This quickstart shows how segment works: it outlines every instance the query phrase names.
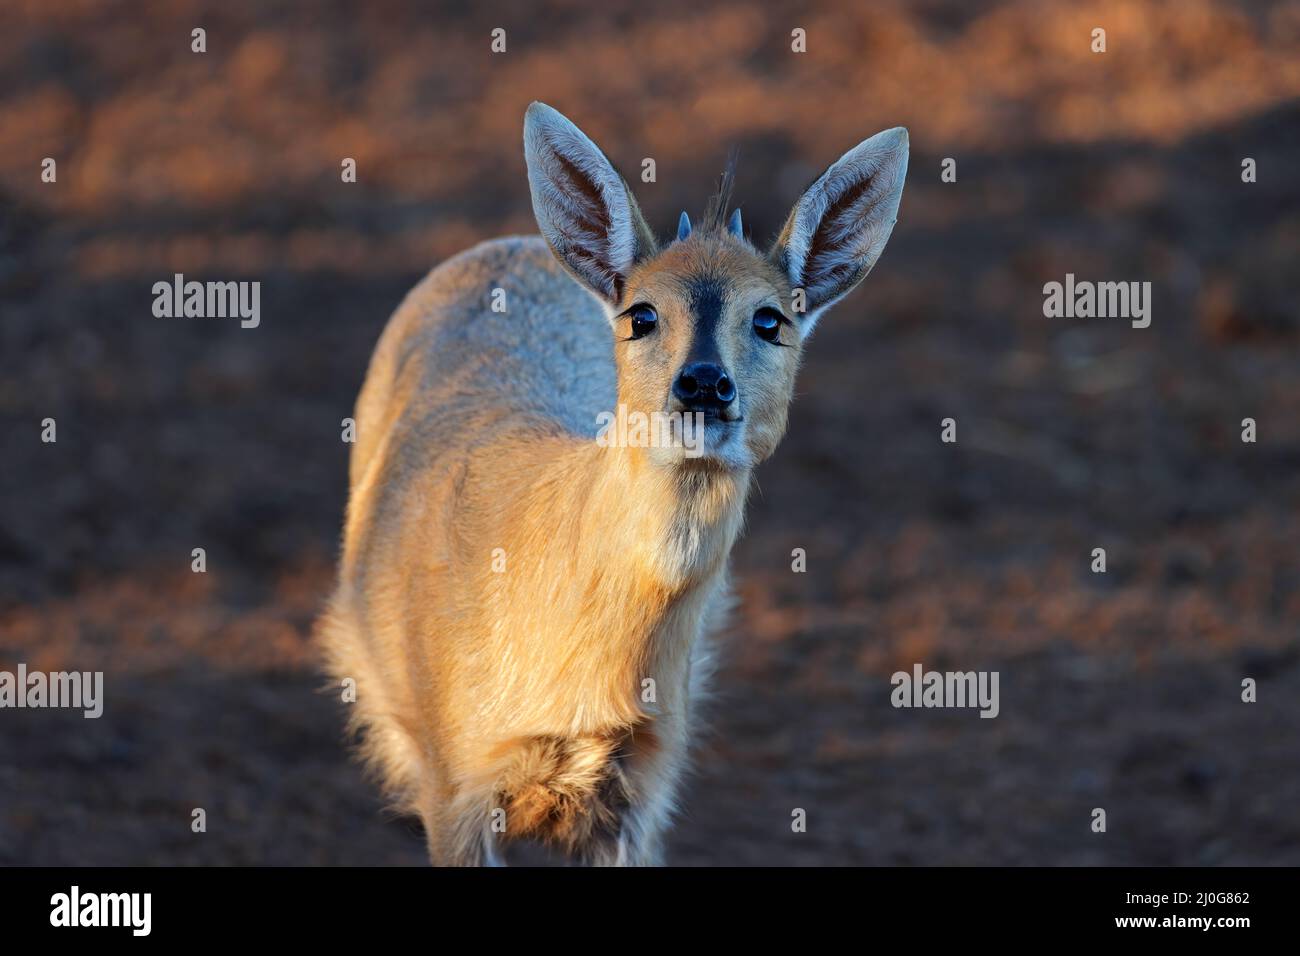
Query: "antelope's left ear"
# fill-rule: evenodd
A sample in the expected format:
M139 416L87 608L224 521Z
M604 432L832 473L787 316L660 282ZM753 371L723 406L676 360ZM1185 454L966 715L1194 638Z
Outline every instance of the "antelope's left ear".
M900 127L877 133L842 156L800 197L769 254L788 277L793 289L804 289L807 304L801 323L805 335L824 311L864 280L883 250L896 220L907 167L909 142L907 130Z

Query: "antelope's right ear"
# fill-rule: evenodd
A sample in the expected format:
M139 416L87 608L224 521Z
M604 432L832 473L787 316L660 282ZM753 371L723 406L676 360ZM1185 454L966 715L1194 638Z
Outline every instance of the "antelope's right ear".
M604 302L616 307L621 298L628 274L633 266L656 251L656 242L624 180L594 143L566 117L543 103L533 102L527 111L524 124L524 147L533 208L541 233L561 264Z

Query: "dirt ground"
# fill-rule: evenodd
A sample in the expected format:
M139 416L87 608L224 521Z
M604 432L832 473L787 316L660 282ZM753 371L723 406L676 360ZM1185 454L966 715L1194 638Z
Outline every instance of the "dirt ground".
M910 127L912 160L899 223L875 274L821 324L807 354L786 442L761 472L734 562L741 597L670 858L673 864L1300 864L1300 8L1269 2L723 3L542 2L316 5L270 13L227 2L17 4L0 42L0 668L105 670L105 716L54 710L0 710L0 864L422 864L419 825L388 815L343 748L341 705L321 692L309 632L330 585L346 487L341 432L384 320L425 269L479 239L533 230L519 136L524 108L536 97L568 113L634 181L644 156L656 158L657 182L635 185L649 220L667 236L681 208L699 211L731 145L739 148L738 198L755 237L773 236L802 186L844 149L885 126ZM151 286L173 275L261 281L262 324L153 318ZM889 675L919 662L931 669L999 671L1001 714L893 709ZM1042 285L1065 277L1152 282L1153 323L1043 317ZM357 159L358 182L340 182L341 158ZM1089 571L1094 547L1107 549L1107 574ZM194 547L207 549L207 574L189 570ZM945 417L957 420L957 444L939 442ZM1092 808L1107 809L1107 833L1091 832ZM1107 53L1088 50L1096 26L1107 29ZM1244 417L1257 419L1258 442L1239 440ZM791 573L791 549L806 549L807 573ZM792 29L807 30L807 54L790 51ZM57 159L57 182L40 181L42 158ZM207 53L191 52L192 28L206 29ZM1258 681L1258 702L1241 702L1244 677ZM957 159L957 182L940 181L943 158ZM489 50L494 27L507 30L506 53ZM57 443L40 441L44 418L57 420ZM207 833L190 832L196 807L207 810ZM807 811L807 833L791 832L793 809Z

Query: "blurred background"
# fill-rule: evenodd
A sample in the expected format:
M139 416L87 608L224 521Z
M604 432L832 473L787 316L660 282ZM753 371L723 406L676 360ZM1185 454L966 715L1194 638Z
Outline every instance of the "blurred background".
M773 236L802 187L844 150L883 127L909 126L913 153L899 224L875 274L822 324L810 346L785 444L761 471L735 564L741 599L670 861L679 864L1300 864L1300 4L1222 0L1086 3L1053 0L874 2L539 0L493 3L279 5L8 0L0 51L0 669L105 670L105 712L0 710L0 864L422 864L419 825L389 817L344 751L338 698L321 693L309 632L330 586L345 497L347 446L339 439L382 325L408 288L434 263L486 237L533 231L520 139L527 102L542 98L579 123L625 172L652 224L667 237L681 208L698 214L732 145L739 148L738 200L756 240ZM891 708L889 674L914 665L1001 672L1001 716ZM1042 286L1070 272L1085 280L1151 281L1155 313L1144 331L1121 319L1044 319ZM153 318L151 285L178 271L190 279L261 280L262 322ZM958 420L958 444L939 443L942 418ZM1258 704L1240 702L1242 678L1258 680ZM1108 833L1090 832L1092 807L1108 810ZM1108 573L1090 573L1092 548L1107 549ZM1258 443L1240 442L1242 418L1258 420ZM207 549L207 574L190 572L192 548ZM656 159L657 183L639 183L642 158ZM807 574L791 573L791 549L807 549ZM44 417L57 419L57 444L39 441ZM40 182L42 158L57 159L57 183ZM1092 28L1107 30L1107 53L1090 52ZM343 157L357 160L357 183L340 182ZM1242 158L1256 159L1258 182L1241 183ZM940 182L943 158L957 159L957 182ZM791 53L792 29L807 30L807 53ZM207 810L207 833L190 832L194 807ZM790 832L794 807L807 810L807 833ZM206 29L207 53L190 52L193 28ZM507 52L490 52L495 27L506 29Z

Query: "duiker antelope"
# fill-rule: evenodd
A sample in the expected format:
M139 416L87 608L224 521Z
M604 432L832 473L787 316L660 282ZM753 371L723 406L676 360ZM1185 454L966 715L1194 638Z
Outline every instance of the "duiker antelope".
M728 564L754 467L771 455L783 434L802 347L821 314L864 279L883 250L896 219L907 164L908 136L902 127L881 132L848 151L805 191L769 252L751 246L723 191L697 229L683 212L674 241L660 247L624 180L589 138L554 109L535 102L524 117L524 145L532 203L541 236L488 241L438 266L406 297L381 336L359 398L339 584L319 630L332 676L357 682L351 720L369 760L398 806L421 817L434 864L497 864L507 840L542 841L583 862L628 865L658 863L709 662L708 641L728 603ZM703 448L689 449L684 430L650 448L597 441L599 416L620 407L648 416L684 413L702 424Z

